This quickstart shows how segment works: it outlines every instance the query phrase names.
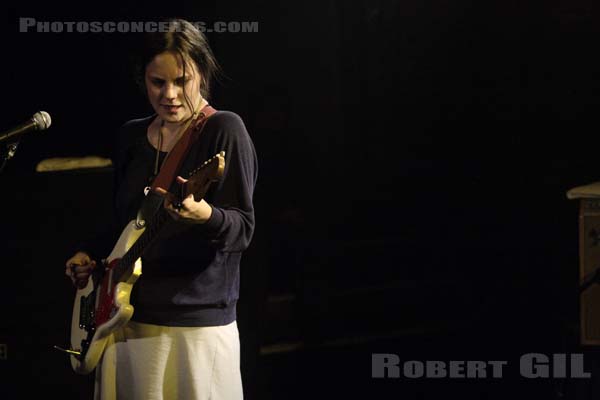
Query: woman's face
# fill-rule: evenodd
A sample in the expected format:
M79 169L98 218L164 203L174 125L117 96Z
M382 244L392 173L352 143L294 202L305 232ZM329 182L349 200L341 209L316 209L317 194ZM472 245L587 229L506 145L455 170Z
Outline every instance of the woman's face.
M200 89L201 77L195 63L188 61L185 66L185 81L183 74L183 65L179 56L171 52L163 52L154 57L152 61L146 66L145 77L148 99L158 116L166 122L175 123L185 121L191 117L193 110L198 104L201 99ZM185 99L184 90L190 103Z

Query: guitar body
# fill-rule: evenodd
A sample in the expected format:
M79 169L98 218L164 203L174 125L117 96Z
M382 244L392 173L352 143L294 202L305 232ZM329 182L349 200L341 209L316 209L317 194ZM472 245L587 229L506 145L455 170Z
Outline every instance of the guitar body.
M80 356L71 355L71 364L76 373L87 374L94 370L102 355L107 341L112 333L125 325L132 318L134 307L129 303L132 288L142 272L141 259L137 259L127 274L117 277L113 267L130 248L145 230L136 228L135 221L131 221L122 232L119 239L104 264L104 269L99 284L95 284L94 279L89 279L86 287L77 291L73 307L71 330L71 349L82 352Z
M162 209L155 213L150 222L145 221L142 229L138 227L135 220L130 221L122 232L110 255L103 262L102 267L97 267L92 273L85 288L77 290L72 312L70 349L56 348L70 354L72 366L76 373L87 374L93 371L101 359L108 340L113 333L125 325L132 317L134 309L130 302L130 296L134 285L142 272L141 257L144 250L156 237L161 228L171 217ZM221 179L224 173L225 163L225 152L220 152L193 171L189 179L181 185L181 200L192 194L197 199L203 198L211 184Z

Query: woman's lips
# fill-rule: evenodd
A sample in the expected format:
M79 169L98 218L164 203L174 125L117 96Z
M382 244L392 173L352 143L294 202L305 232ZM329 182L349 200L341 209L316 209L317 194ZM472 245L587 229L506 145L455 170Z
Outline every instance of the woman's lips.
M178 111L182 106L180 105L166 105L162 104L164 105L160 105L164 108L170 113L177 113Z

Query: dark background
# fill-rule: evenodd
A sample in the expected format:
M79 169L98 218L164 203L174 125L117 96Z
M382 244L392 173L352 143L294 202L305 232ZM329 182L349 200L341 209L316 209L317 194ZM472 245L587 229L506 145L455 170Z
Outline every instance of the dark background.
M513 397L586 399L598 394L599 370L591 380L559 379L526 380L517 376L521 354L586 352L586 369L595 369L596 351L578 345L578 203L566 198L568 188L599 181L597 111L599 102L598 18L591 0L519 1L344 1L284 3L228 1L133 5L126 1L41 5L21 1L2 11L1 97L0 130L12 127L42 109L53 117L50 130L26 137L2 174L2 258L0 343L8 344L8 360L0 360L2 398L32 398L38 393L57 394L64 398L90 398L92 378L74 375L66 357L50 347L67 343L72 291L62 268L79 236L93 232L109 215L110 169L38 174L34 166L44 158L94 155L109 156L115 129L124 121L149 114L152 110L133 82L127 61L135 48L135 35L119 33L18 33L18 17L34 17L41 21L134 21L176 16L195 21L258 21L258 33L207 33L226 75L214 88L212 105L241 114L256 145L261 170L255 196L258 229L244 260L239 315L244 381L247 399L344 398L385 398L428 399L442 396L484 399ZM504 379L378 380L371 378L371 353L396 353L403 360L508 360Z

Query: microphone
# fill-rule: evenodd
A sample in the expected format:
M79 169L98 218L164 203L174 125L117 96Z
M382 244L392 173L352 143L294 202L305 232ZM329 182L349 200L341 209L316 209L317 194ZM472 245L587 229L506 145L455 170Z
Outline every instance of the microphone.
M35 113L30 120L0 134L0 143L7 141L16 142L18 138L31 131L44 130L51 126L51 117L46 111L40 111Z

